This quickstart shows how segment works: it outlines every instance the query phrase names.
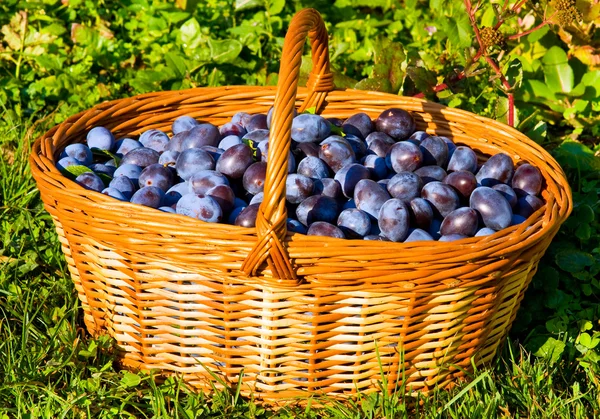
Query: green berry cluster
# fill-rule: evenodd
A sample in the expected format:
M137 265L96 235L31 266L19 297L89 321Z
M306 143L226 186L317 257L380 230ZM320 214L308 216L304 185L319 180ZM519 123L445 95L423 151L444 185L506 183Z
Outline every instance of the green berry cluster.
M484 48L490 48L496 46L503 47L505 43L505 39L503 35L497 30L491 27L485 27L485 26L480 29L480 34L482 43Z
M575 0L556 0L555 6L557 11L556 20L561 26L565 26L578 21L582 20L582 13L577 9L576 5Z

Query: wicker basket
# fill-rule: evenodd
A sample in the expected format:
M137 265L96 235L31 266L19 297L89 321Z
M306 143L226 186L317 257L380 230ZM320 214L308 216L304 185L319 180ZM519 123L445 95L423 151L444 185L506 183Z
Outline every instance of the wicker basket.
M492 120L418 99L367 91L334 90L328 61L327 34L318 12L308 8L296 15L286 36L278 88L264 87L224 87L153 93L105 103L67 119L36 141L31 158L32 171L46 207L53 218L84 312L86 325L91 335L110 334L123 351L122 363L129 368L158 369L165 373L180 373L192 387L211 390L215 373L231 386L242 379L241 392L269 402L318 392L338 398L379 390L383 373L392 389L401 378L409 391L425 391L455 382L464 372L491 360L508 331L538 262L572 207L570 189L560 167L547 152L514 129ZM544 176L544 206L524 223L489 236L449 243L437 242L398 243L333 239L286 233L285 184L293 107L301 110L315 106L323 116L344 118L361 111L375 117L386 108L399 107L413 112L418 129L452 138L456 143L470 145L481 157L502 151L510 155L517 165L524 160L537 166ZM169 131L173 119L184 114L219 125L239 111L263 113L276 104L271 133L265 194L255 229L208 223L124 202L85 189L61 175L55 166L58 154L69 143L82 142L88 129L100 125L110 128L119 138L153 128ZM308 34L312 45L313 69L307 88L296 88L303 47Z

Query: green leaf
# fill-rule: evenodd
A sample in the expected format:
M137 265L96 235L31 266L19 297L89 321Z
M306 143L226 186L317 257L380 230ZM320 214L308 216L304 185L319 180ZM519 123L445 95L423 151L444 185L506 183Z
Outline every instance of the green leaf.
M202 35L200 26L198 22L195 18L191 18L184 23L180 28L180 31L178 39L179 43L186 48L192 49L196 49L204 40Z
M470 23L469 19L466 13L462 13L455 17L449 17L443 20L442 21L442 29L446 34L449 40L457 47L462 48L471 46L474 35Z
M570 298L567 294L557 289L555 289L549 292L543 304L549 309L556 310L560 308L565 306L569 302Z
M47 33L56 36L60 36L67 32L67 30L64 25L62 25L57 23L53 23L49 25L42 28L40 32L43 33Z
M50 54L44 54L35 57L36 63L42 68L46 70L62 70L65 60L65 58Z
M165 56L165 61L168 67L176 74L177 78L184 78L187 72L187 68L185 59L177 53L173 52L168 52Z
M534 354L535 356L543 358L548 360L552 364L556 363L560 358L565 348L565 343L556 339L552 337L548 337L546 341L539 348Z
M593 172L600 171L600 158L596 157L591 149L577 141L571 140L567 140L554 150L554 154L557 160L563 167L567 167L586 172Z
M516 89L520 88L523 80L523 66L521 60L516 58L509 63L508 68L505 73L505 76L513 88Z
M553 100L557 100L552 90L543 82L539 80L531 79L526 79L523 84L523 91L519 92L523 97L524 100L530 102L539 102L546 103L541 99Z
M341 89L346 88L354 88L357 82L358 81L354 79L338 72L333 72L334 78L334 83L336 87Z
M568 322L568 318L565 316L556 317L552 318L546 322L546 328L548 332L556 334L567 331Z
M558 287L560 276L559 272L550 266L545 265L540 267L535 277L533 284L534 288L543 290L548 291L556 289Z
M382 92L391 93L392 91L392 86L389 80L384 78L376 79L372 78L368 78L360 81L355 85L354 89L365 90L378 91Z
M509 104L508 98L503 96L499 96L497 100L495 112L495 119L503 123L508 124ZM516 127L519 123L519 115L516 106L514 106L514 124Z
M592 232L592 230L589 224L582 224L580 225L579 225L575 232L576 237L580 239L581 240L585 241L590 239Z
M126 371L123 376L121 380L121 385L126 388L129 388L138 386L141 382L141 378L136 374Z
M600 344L600 338L599 338L595 336L591 336L587 333L583 332L579 337L579 343L589 349L593 349Z
M408 65L406 72L408 76L413 82L416 88L419 92L426 93L432 93L435 86L436 86L437 82L435 74L422 67L418 66Z
M270 15L278 15L283 9L285 5L285 0L270 0L268 11Z
M577 250L567 250L560 252L556 255L555 260L558 266L563 270L568 272L575 273L584 270L587 266L591 266L595 261L594 257L591 254Z
M526 132L525 133L528 137L537 143L542 143L547 137L547 131L548 127L546 121L538 121L534 127Z
M265 1L263 0L235 0L235 11L239 11L244 10L260 7L264 7Z
M573 89L574 81L574 73L568 62L568 58L566 53L560 46L554 46L546 52L542 59L543 69L546 83L551 90L555 92L569 93Z
M181 11L160 11L161 15L166 19L169 24L176 24L190 17L190 13ZM184 0L186 4L182 5L184 9L185 8L190 8L188 9L193 10L192 8L196 6L197 0L186 1Z
M96 357L98 349L98 345L96 341L93 341L89 344L87 349L81 349L78 353L79 356L86 358L92 358Z
M239 55L242 49L242 45L238 40L220 40L219 41L211 40L209 41L211 56L212 60L218 63L229 63L234 61Z
M584 204L577 208L577 218L579 222L584 223L589 223L593 222L595 218L595 214L593 208L586 204Z
M94 156L102 158L103 157L108 157L114 160L116 165L118 166L120 164L121 158L120 158L115 154L108 150L101 149L93 147L94 148L91 148L92 153Z
M401 44L397 42L393 42L386 38L379 38L373 43L374 65L370 77L362 80L358 83L355 88L365 90L372 90L393 93L398 93L404 80L405 73L403 69L406 59L406 55Z
M311 114L315 114L316 112L316 107L310 107L312 108L307 108L303 113Z
M480 22L481 27L482 26L493 27L497 20L496 14L492 5L491 4L486 7Z
M65 168L60 171L67 177L74 179L76 178L80 175L87 172L93 172L91 169L86 166L80 165L73 165Z
M532 44L536 43L539 40L545 35L547 34L550 29L549 25L546 25L528 35L527 36L527 41Z
M331 124L331 133L332 135L336 135L344 137L346 136L346 134L341 127Z

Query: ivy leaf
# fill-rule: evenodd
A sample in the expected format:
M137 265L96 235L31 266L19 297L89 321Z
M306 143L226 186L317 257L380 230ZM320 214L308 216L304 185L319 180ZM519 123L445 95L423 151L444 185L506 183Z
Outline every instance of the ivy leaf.
M574 73L568 62L568 58L566 53L560 46L554 46L546 52L542 59L543 69L546 83L549 88L555 92L569 93L573 89L574 81Z
M547 25L527 35L527 40L529 44L534 44L538 41L545 35L549 32L551 26Z

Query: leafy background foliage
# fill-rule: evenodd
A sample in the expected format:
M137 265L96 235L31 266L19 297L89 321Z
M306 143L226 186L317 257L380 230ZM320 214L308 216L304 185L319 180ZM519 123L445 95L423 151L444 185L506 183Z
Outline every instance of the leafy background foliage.
M527 372L546 378L561 375L560 385L573 400L581 400L589 389L600 385L600 223L600 157L600 48L600 5L597 1L579 0L575 3L582 19L560 24L554 21L520 38L517 34L531 30L557 11L555 2L525 3L499 28L507 43L488 50L513 88L508 92L483 60L474 61L477 50L473 29L462 1L444 0L159 0L1 0L0 5L0 229L0 334L0 372L6 387L0 387L0 406L14 403L14 389L31 381L68 382L65 405L75 404L86 412L85 402L75 396L82 391L95 394L97 403L131 397L141 404L147 395L128 396L127 389L152 382L145 376L114 371L108 341L90 339L82 334L76 295L68 278L50 218L45 214L25 163L32 138L49 126L102 101L153 91L203 86L275 84L286 27L295 12L305 7L315 7L323 14L330 36L330 53L337 86L382 91L405 95L421 94L428 99L506 122L507 94L515 93L516 127L552 152L566 171L573 189L575 212L557 235L533 280L511 332L512 341L522 344L537 360ZM482 374L474 387L458 394L490 390L496 399L474 399L469 414L481 405L525 413L535 411L517 392L527 393L527 379L515 394L514 381L497 387ZM475 16L480 27L496 25L503 2L484 1ZM210 415L220 402L215 399L211 408L192 398L187 406ZM508 375L525 374L523 365L508 359ZM35 336L41 352L23 352ZM168 383L160 390L173 397L181 393ZM598 413L598 393L585 407ZM311 67L308 54L301 69L304 79ZM240 415L261 416L249 404ZM544 397L551 402L552 386ZM49 388L47 398L60 389Z

